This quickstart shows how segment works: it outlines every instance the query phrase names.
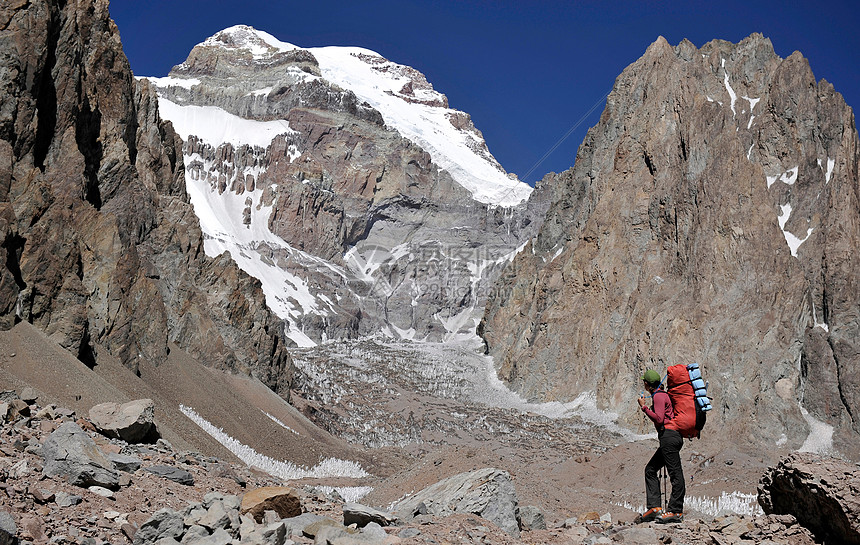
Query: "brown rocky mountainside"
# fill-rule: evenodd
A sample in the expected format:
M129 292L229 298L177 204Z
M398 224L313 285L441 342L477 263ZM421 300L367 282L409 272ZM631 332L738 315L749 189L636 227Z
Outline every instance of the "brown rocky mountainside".
M0 10L0 50L2 54L0 105L0 326L6 330L21 321L32 323L91 367L108 354L139 374L140 366L166 362L171 342L206 365L253 373L275 391L288 392L290 360L284 348L283 325L267 308L258 282L238 269L227 255L212 259L205 257L199 223L186 196L180 139L158 116L155 92L147 82L135 82L120 43L117 28L109 17L107 0L81 4L38 0L31 2L5 2Z
M698 49L686 40L674 47L661 37L617 78L599 123L588 132L572 169L555 177L554 200L539 234L500 277L508 289L495 290L482 323L482 334L503 378L529 398L566 400L595 391L599 407L619 412L626 421L633 422L640 375L648 366L663 371L668 365L697 361L702 365L715 401L708 427L742 442L800 447L815 419L832 426L834 447L857 457L860 401L860 278L856 269L860 238L860 187L858 183L858 136L852 111L828 81L816 81L806 59L796 52L784 60L776 55L769 40L756 33L738 44L715 40Z

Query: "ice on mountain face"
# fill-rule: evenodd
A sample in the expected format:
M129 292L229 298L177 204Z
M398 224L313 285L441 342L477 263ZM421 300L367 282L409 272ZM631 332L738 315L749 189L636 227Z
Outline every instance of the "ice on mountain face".
M730 105L734 118L736 114L735 104L737 97L734 91L729 82L729 76L727 71L725 71L724 82L727 91L730 97ZM723 58L723 68L725 65L725 61Z
M798 174L798 167L796 166L782 174L780 180L784 183L788 185L792 185L796 182Z
M781 230L783 231L792 211L792 208L790 204L786 204L780 206L781 211L778 217L778 222Z
M244 144L266 148L275 136L294 132L285 120L263 121L248 120L229 113L219 107L209 106L179 105L159 97L159 109L162 117L171 121L178 135L186 141L193 135L216 147L224 143L230 143L237 147Z
M312 294L307 281L276 265L268 256L279 252L291 255L301 253L268 229L268 220L272 209L261 205L263 190L259 185L252 191L245 191L240 195L227 190L220 194L211 184L207 176L216 168L212 162L193 154L184 157L186 168L186 188L204 234L204 249L207 255L214 257L227 250L241 269L260 280L268 305L274 313L287 322L287 336L300 346L314 346L315 342L302 332L298 324L301 316L309 313L324 315L332 311L332 305ZM266 148L276 135L293 132L285 121L263 122L243 119L216 107L181 106L164 99L159 99L159 108L164 118L172 122L178 134L185 139L194 136L215 148L227 142L234 146L246 145ZM244 179L247 175L257 180L263 170L259 167L233 170L233 178L226 181L229 188L236 179ZM300 151L293 145L288 149L291 160L300 155ZM318 258L306 256L309 260Z
M825 173L825 182L828 184L832 176L835 164L835 160L827 157L827 167ZM818 165L824 171L824 167L820 158L816 160Z
M813 228L808 228L806 236L802 240L795 235L788 231L783 230L784 235L790 249L792 257L797 257L797 253L800 246L802 244L807 240L813 231Z
M248 96L265 96L269 94L274 88L270 86L262 89L256 90L252 92L248 93Z
M788 185L793 185L796 181L798 176L799 168L800 167L796 166L780 174L771 176L766 175L767 187L770 188L776 181L780 181Z
M825 175L825 180L828 184L832 176L835 163L834 159L828 158L827 161L827 169Z
M785 229L793 209L790 202L780 206L780 212L777 217L777 221L789 247L792 256L796 258L799 247L809 238L814 229L809 227L806 234L802 239ZM778 175L770 176L766 176L768 189L777 181L780 181L790 186L796 182L798 175L799 167L796 166Z
M812 300L811 303L814 327L820 328L824 330L825 332L829 332L829 327L827 323L818 321L814 300ZM810 298L812 299L811 293Z
M201 83L199 79L193 78L155 77L146 77L145 79L149 80L157 87L165 88L174 87L179 87L190 90L192 87Z
M377 54L366 49L342 47L326 47L309 49L318 60L324 79L350 90L381 113L386 123L429 153L434 162L449 172L456 181L469 190L477 201L500 206L513 206L527 199L532 190L530 186L508 176L495 160L485 150L485 144L478 134L455 127L458 116L465 116L460 112L444 107L444 96L431 89L413 89L407 68L385 60ZM404 97L404 87L413 95ZM475 151L484 149L485 155Z
M777 219L778 219L779 226L783 233L790 250L792 256L797 258L797 253L800 246L802 244L807 240L813 231L813 228L809 228L805 237L801 239L792 233L786 230L785 227L793 210L790 204L780 205L780 213Z
M751 114L753 111L756 105L761 99L759 98L752 98L745 96L742 97L749 102L750 106L750 111L751 115L749 121L747 125L747 129L750 129L754 120L756 116Z
M747 96L743 96L744 100L745 99L749 102L750 106L750 112L752 113L756 105L761 99L762 98L751 98Z
M278 250L293 253L300 252L268 230L268 221L272 207L255 208L262 198L263 189L259 189L239 195L228 191L220 194L211 187L207 181L196 177L190 168L186 173L186 188L204 234L204 251L213 258L226 250L241 269L260 280L269 308L288 323L287 336L299 346L315 346L315 342L302 332L297 322L303 314L313 313L323 315L331 311L331 304L318 298L310 290L307 281L293 274L264 257ZM252 211L249 225L244 224L243 213L249 207ZM186 162L201 161L200 157L188 156ZM246 199L252 200L252 206L246 206Z

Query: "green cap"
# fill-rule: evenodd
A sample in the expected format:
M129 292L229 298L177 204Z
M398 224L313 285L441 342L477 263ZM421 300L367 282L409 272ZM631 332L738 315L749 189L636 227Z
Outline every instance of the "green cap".
M642 378L642 379L649 384L658 384L661 380L659 373L652 369L647 369Z

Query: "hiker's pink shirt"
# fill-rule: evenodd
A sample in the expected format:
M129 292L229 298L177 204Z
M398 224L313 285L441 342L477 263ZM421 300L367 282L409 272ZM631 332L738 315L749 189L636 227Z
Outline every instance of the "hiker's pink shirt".
M657 431L662 430L665 425L674 418L674 412L669 396L663 389L654 391L652 398L652 408L642 407L642 409L653 422Z

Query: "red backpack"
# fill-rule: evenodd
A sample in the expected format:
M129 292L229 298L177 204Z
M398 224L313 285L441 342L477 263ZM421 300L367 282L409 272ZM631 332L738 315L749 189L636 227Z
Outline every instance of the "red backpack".
M667 368L666 389L673 406L674 418L665 425L665 429L675 429L685 438L698 438L706 422L706 411L710 410L711 406L706 393L706 385L701 377L698 364L687 365L679 364Z

